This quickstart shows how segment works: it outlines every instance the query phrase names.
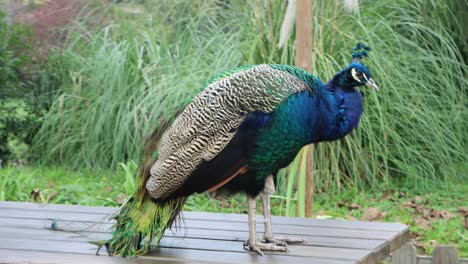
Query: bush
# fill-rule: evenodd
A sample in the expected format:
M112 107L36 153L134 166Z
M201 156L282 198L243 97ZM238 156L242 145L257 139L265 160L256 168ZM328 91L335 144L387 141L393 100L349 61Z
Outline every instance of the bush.
M53 97L51 95L54 90L54 79L47 62L43 65L39 65L34 57L33 46L33 33L30 27L21 24L17 24L10 26L5 23L3 19L4 14L0 13L0 57L0 164L8 162L24 163L31 155L29 149L33 139L41 124L43 115L48 111Z

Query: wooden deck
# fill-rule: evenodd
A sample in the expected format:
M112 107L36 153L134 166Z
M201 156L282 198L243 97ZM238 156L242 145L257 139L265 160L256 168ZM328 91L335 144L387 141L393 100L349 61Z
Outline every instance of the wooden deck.
M290 253L267 253L262 257L244 250L242 244L248 237L247 215L194 212L184 212L185 222L180 230L168 231L158 247L153 249L147 256L132 258L108 257L103 249L100 256L95 255L97 247L87 242L91 240L101 240L110 238L113 224L106 219L117 208L61 205L42 205L30 203L0 202L0 263L149 263L293 263L298 264L303 263L312 264L377 263L410 239L408 227L397 223L386 223L278 217L273 217L273 231L277 234L306 239L307 243L303 245L290 245ZM53 221L57 222L57 227L82 231L76 233L47 230ZM262 217L258 216L258 233L263 231Z

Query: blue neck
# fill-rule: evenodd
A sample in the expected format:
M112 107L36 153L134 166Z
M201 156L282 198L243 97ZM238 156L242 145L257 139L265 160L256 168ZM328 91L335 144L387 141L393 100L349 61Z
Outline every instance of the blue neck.
M336 78L334 78L325 85L324 94L325 95L323 99L329 103L328 114L326 114L326 122L329 133L322 138L322 140L334 140L343 137L358 125L360 117L363 111L362 94L353 87L344 87L337 82Z

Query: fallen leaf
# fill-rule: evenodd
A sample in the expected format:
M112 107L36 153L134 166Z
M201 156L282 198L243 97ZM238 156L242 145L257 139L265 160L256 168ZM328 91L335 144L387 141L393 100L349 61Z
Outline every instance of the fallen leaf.
M440 219L445 219L445 220L449 219L453 217L453 214L452 214L446 210L436 210L432 209L429 215L431 218Z
M418 195L417 195L414 200L416 200L414 201L420 203L422 201L422 197Z
M384 214L374 207L368 207L364 212L361 218L361 220L366 221L372 221L380 219L384 217Z
M416 212L424 216L425 216L429 213L429 209L426 208L420 205L418 205L414 208Z
M425 230L428 229L430 224L432 224L431 221L421 218L417 218L416 220L415 218L415 224Z
M340 201L338 204L338 205L340 208L345 207L349 210L354 210L358 209L357 210L361 209L361 206L355 203L352 203L350 204L345 201Z
M406 202L401 205L403 206L413 208L415 208L419 205L417 205L411 201L407 202Z

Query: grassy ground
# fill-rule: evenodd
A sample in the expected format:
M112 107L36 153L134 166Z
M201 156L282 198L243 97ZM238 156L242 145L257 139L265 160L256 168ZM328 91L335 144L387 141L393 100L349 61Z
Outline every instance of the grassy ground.
M463 183L449 190L439 189L435 186L425 193L418 193L410 186L398 185L386 190L363 192L353 190L318 194L314 196L314 215L318 218L332 218L339 219L401 222L409 225L421 254L430 253L437 243L456 245L461 257L468 257L467 201L468 183ZM126 165L120 165L118 172L103 171L99 172L81 171L70 171L62 168L36 167L28 167L20 169L10 167L0 169L0 200L19 201L31 201L68 204L115 206L124 201L128 194L133 192L135 186L132 175L135 165L131 163ZM245 196L241 195L226 195L221 193L192 195L186 204L185 210L234 213L246 213L247 207ZM278 215L285 215L285 198L281 196L274 196L273 201L273 214Z

